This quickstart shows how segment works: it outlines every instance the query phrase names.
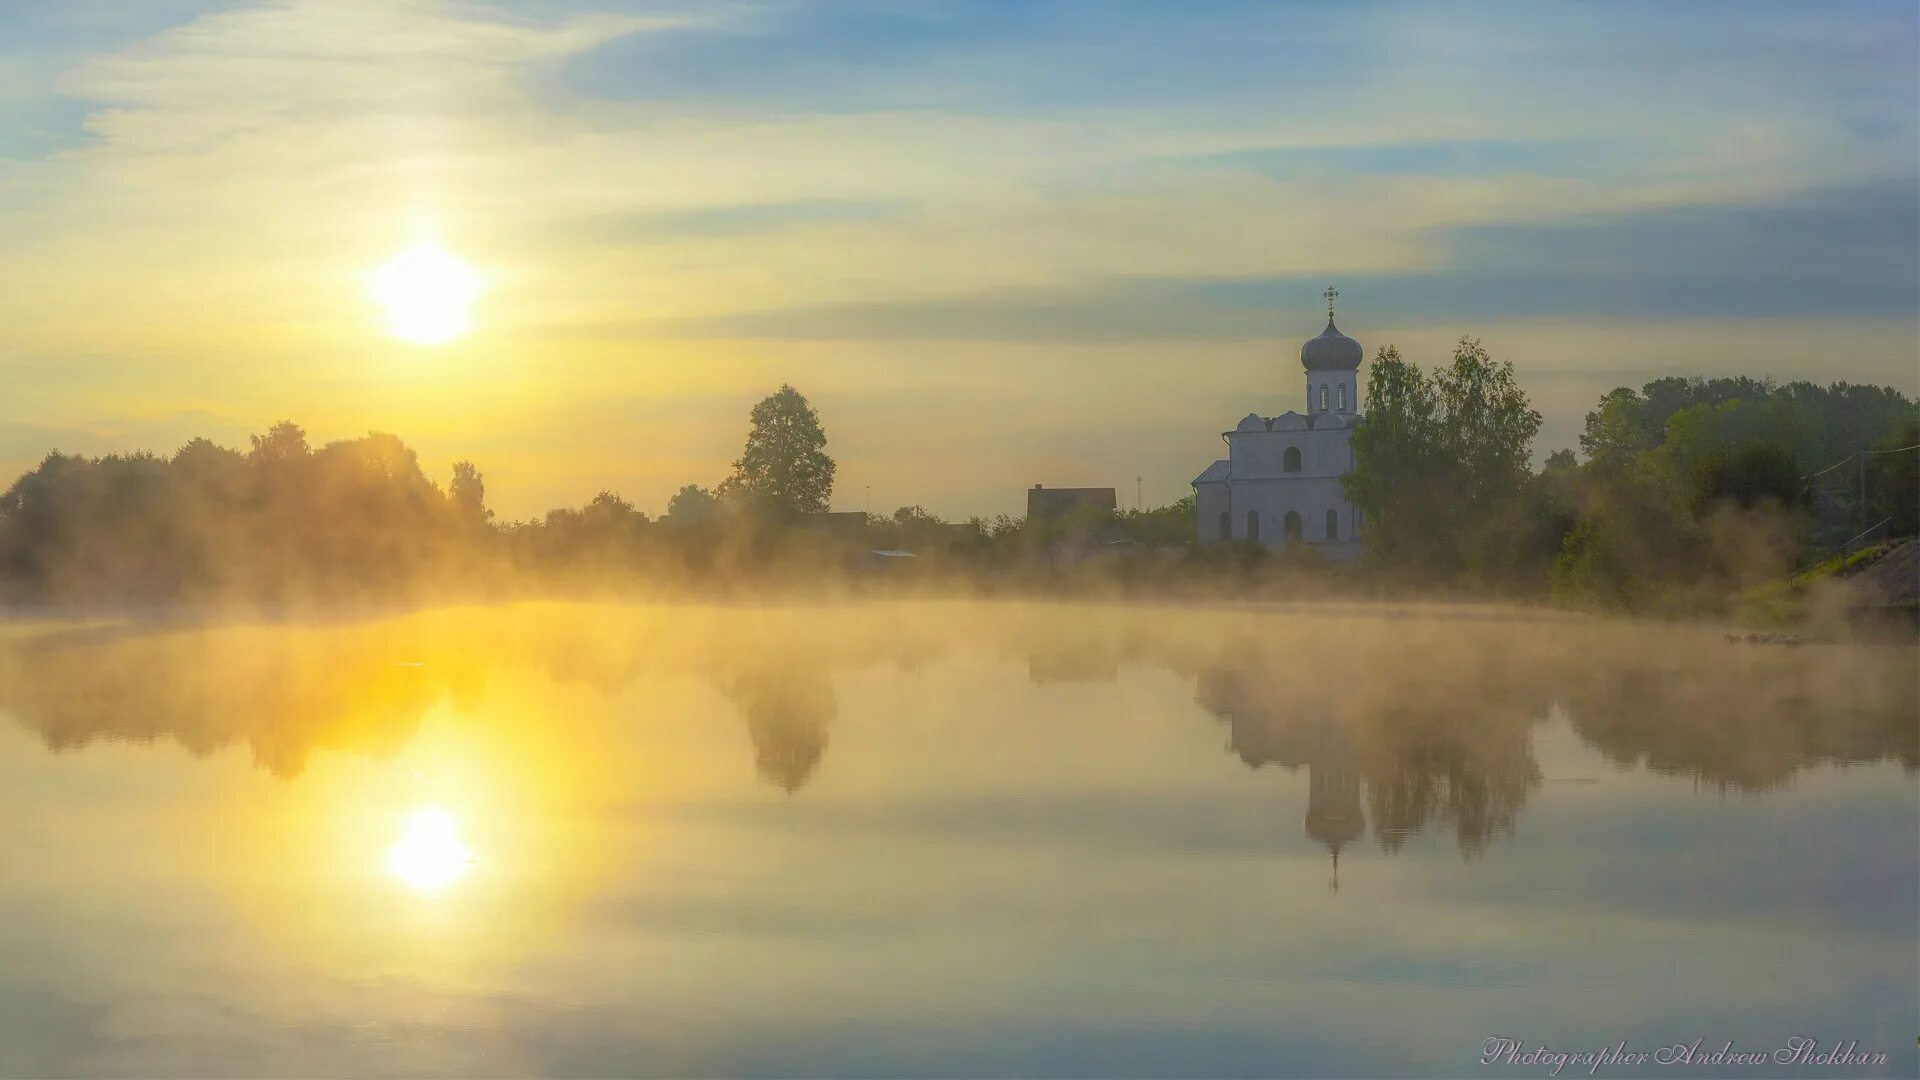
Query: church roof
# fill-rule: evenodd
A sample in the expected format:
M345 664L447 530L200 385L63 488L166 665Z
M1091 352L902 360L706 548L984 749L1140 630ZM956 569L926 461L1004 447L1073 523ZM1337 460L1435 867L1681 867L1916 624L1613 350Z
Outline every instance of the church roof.
M1215 461L1204 470L1193 482L1195 484L1226 481L1230 470L1230 462L1224 458Z
M1319 335L1304 343L1301 350L1301 362L1307 371L1356 371L1363 361L1363 349L1359 343L1338 331L1330 314L1326 329Z

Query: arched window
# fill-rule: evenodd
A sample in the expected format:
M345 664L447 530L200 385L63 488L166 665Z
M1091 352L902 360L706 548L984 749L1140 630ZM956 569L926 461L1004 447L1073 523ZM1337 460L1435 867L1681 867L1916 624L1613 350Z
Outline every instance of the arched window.
M1325 520L1325 540L1332 541L1338 539L1338 519L1337 510L1331 508L1326 511Z
M1328 407L1328 388L1324 383L1319 387L1319 410L1326 411Z
M1288 541L1300 540L1303 535L1303 517L1296 511L1289 511L1284 520L1284 530L1285 536Z
M1257 511L1249 510L1247 514L1247 523L1246 538L1251 542L1258 542L1260 538L1259 517Z
M1223 510L1219 516L1218 528L1219 532L1218 539L1223 542L1232 540L1231 527L1231 516L1229 512Z
M1336 396L1338 409L1343 412L1347 410L1347 392L1344 384L1340 384L1337 388Z
M1298 447L1287 447L1284 452L1282 466L1285 473L1297 473L1301 471L1302 467L1301 453Z

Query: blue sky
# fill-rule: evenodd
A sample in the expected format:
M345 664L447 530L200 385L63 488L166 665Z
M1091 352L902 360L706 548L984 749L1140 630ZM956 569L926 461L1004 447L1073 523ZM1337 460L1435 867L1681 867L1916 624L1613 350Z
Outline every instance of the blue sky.
M1029 483L1114 483L1145 474L1150 499L1177 498L1234 416L1293 408L1297 343L1318 330L1319 290L1338 283L1347 332L1433 363L1465 332L1513 362L1547 418L1540 451L1573 443L1582 412L1606 389L1666 374L1723 373L1920 385L1920 18L1911 4L1358 4L1061 2L467 3L454 0L86 3L10 4L0 24L0 373L17 392L0 409L0 467L34 461L46 450L168 449L199 433L231 441L296 412L323 438L394 429L435 462L478 456L504 510L528 514L611 487L654 509L680 482L714 482L737 447L745 406L781 380L801 386L823 410L848 489L956 515L1014 510ZM360 283L366 269L422 231L440 238L488 279L471 339L427 355L381 339ZM997 434L962 466L940 448Z

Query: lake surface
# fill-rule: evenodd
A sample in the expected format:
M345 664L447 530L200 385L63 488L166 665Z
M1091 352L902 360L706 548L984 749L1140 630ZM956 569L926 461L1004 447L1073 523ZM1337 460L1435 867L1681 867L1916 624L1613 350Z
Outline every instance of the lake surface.
M1785 1052L1797 1037L1887 1056L1883 1065L1770 1065L1781 1075L1911 1076L1920 1070L1920 653L1911 647L1744 645L1709 627L1632 624L1522 611L1344 606L1235 609L920 602L771 607L529 605L442 610L383 620L232 625L12 624L0 646L0 1074L281 1075L1547 1075L1549 1065L1481 1061L1492 1037L1567 1051ZM1760 1068L1649 1062L1599 1075L1746 1075Z

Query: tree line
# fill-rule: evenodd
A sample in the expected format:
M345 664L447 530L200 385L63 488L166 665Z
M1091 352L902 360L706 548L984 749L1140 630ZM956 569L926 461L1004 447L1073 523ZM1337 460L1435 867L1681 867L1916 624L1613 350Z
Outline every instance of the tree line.
M92 457L52 452L0 494L0 599L17 604L144 605L226 601L248 604L407 603L459 595L499 596L556 586L724 587L825 579L846 571L848 548L908 548L945 567L1016 565L1059 536L1117 525L1131 535L1166 541L1186 539L1192 504L1105 520L1045 523L1007 517L950 524L916 505L864 519L849 537L843 515L824 531L836 470L817 411L795 387L784 385L752 407L742 453L718 484L682 486L656 520L612 490L533 520L501 521L487 505L485 477L472 461L455 462L443 487L425 474L414 451L393 434L379 433L312 446L300 424L282 420L238 451L198 437L169 456L139 452Z
M1857 468L1819 471L1861 449L1895 450L1920 443L1920 409L1890 387L1669 377L1606 393L1586 418L1579 445L1530 464L1541 421L1508 362L1495 360L1478 340L1462 338L1449 362L1424 371L1389 344L1373 360L1347 493L1361 513L1367 556L1358 567L1322 566L1309 549L1275 555L1251 546L1198 546L1192 496L1166 506L1035 519L1007 515L950 522L914 504L885 515L827 515L836 472L817 411L787 384L752 407L742 454L716 485L684 484L655 520L612 491L530 521L496 521L479 468L458 461L442 489L399 438L382 432L312 447L300 425L284 420L237 451L196 438L168 457L143 452L92 458L53 452L0 495L0 596L13 603L404 602L461 594L496 595L557 584L649 583L667 588L766 585L828 578L847 570L850 550L913 551L916 570L960 576L970 584L1060 585L1060 552L1097 551L1102 583L1141 588L1206 586L1230 595L1259 591L1283 577L1285 587L1391 592L1415 587L1510 596L1552 595L1571 604L1637 609L1711 602L1753 581L1780 574L1876 521L1894 536L1916 532L1917 453L1866 454Z
M1775 382L1744 377L1655 379L1638 390L1622 387L1606 393L1585 419L1579 452L1556 449L1537 471L1529 463L1542 419L1518 384L1512 362L1496 362L1477 339L1461 338L1449 363L1424 372L1389 344L1373 360L1363 419L1353 436L1355 468L1345 484L1363 519L1371 571L1389 580L1554 596L1572 604L1640 610L1711 605L1748 586L1783 575L1878 524L1883 536L1911 536L1920 524L1915 485L1920 469L1920 409L1892 388L1845 383ZM1861 465L1834 479L1825 467L1851 458Z

